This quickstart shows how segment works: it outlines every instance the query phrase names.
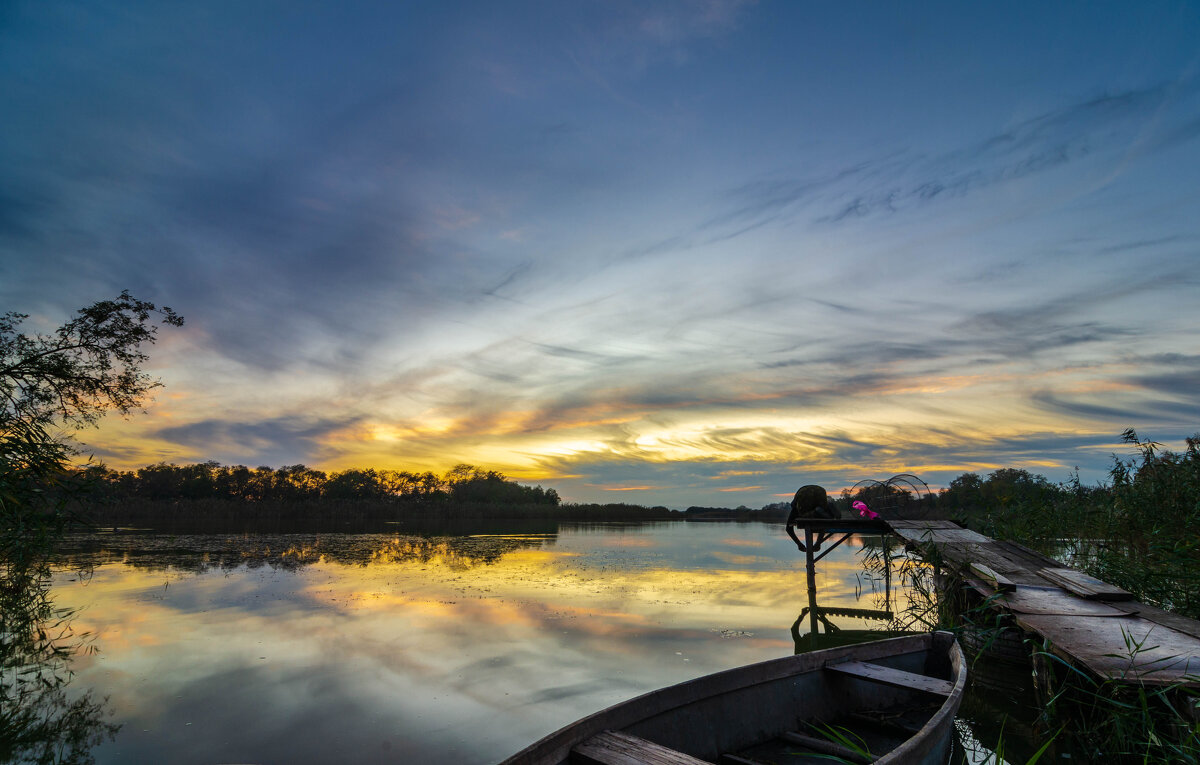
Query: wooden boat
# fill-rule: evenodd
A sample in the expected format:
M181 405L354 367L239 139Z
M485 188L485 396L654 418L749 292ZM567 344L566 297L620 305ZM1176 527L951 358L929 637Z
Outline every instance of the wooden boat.
M850 762L887 764L946 763L954 738L954 717L965 689L966 671L962 652L951 633L939 632L883 640L806 653L732 669L665 688L616 705L565 727L503 761L502 765L768 765L831 762L831 756Z

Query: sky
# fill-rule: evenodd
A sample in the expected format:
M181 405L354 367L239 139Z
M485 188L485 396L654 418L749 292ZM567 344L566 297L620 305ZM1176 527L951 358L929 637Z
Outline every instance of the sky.
M913 472L936 488L962 473L1018 466L1057 480L1103 481L1126 427L1175 449L1200 429L1200 5L1191 2L1071 3L541 2L47 2L8 0L0 13L0 311L27 313L26 331L51 330L78 308L126 290L185 315L183 329L163 328L147 370L164 382L145 412L77 434L85 452L120 470L163 461L443 471L463 461L557 489L567 500L760 507L813 482L835 491L859 480Z

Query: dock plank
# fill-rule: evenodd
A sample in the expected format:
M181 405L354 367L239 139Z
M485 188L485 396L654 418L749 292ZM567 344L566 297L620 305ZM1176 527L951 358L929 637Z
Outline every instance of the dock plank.
M931 543L936 544L969 542L986 543L990 541L987 537L972 530L959 528L947 528L920 526L921 527L905 526L901 527L893 527L893 531L906 540L918 544Z
M1035 569L1048 567L1062 566L1061 562L1047 556L1019 543L1005 540L993 540L993 544L1011 558L1023 561L1028 568Z
M1188 635L1200 639L1200 622L1177 614L1165 611L1157 607L1138 602L1136 603L1138 615L1145 619Z
M957 529L962 528L959 524L948 520L897 520L887 520L888 525L894 530L903 528L906 529Z
M982 563L968 563L970 570L982 578L998 591L1009 592L1015 591L1016 585L1012 580L988 566Z
M1015 614L1015 619L1022 628L1043 634L1050 638L1053 651L1069 660L1081 662L1099 676L1139 682L1148 685L1166 685L1200 678L1200 642L1192 637L1137 616L1118 618L1081 617L1067 621L1056 615ZM1141 644L1141 649L1130 649L1128 641Z
M940 543L935 540L919 543L918 547L935 549L942 562L954 568L960 568L967 574L972 564L982 565L1001 575L1014 585L1024 585L1043 586L1047 583L1027 561L1011 555L1006 551L985 538L982 542L968 538L964 541L945 541Z
M961 562L968 566L974 563L986 565L997 573L1011 579L1015 577L1030 577L1035 576L1034 571L1023 561L1009 557L1004 551L993 544L973 544L961 550Z
M991 602L994 607L1003 608L1018 614L1053 616L1090 616L1115 618L1138 615L1139 611L1135 608L1120 607L1104 602L1080 599L1072 594L1057 587L1042 587L1022 586L1010 592L1003 592ZM985 581L972 582L985 598L998 592ZM1142 604L1122 604L1138 606Z
M1121 601L1134 599L1134 595L1126 590L1107 583L1083 573L1069 568L1061 567L1045 567L1038 572L1042 577L1085 599L1107 601Z

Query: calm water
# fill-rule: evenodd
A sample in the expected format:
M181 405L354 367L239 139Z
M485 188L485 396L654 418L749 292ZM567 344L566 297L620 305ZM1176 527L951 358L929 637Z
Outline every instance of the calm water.
M92 633L95 652L76 657L72 693L90 689L107 700L120 733L93 750L98 762L257 763L402 762L493 763L578 717L638 694L707 673L796 652L796 635L807 646L808 622L792 629L807 600L802 556L777 524L682 523L562 527L545 533L428 535L404 530L379 534L154 536L123 534L71 540L54 581L55 603L78 610L74 628ZM879 539L851 539L818 564L819 605L880 611L876 619L828 616L829 623L844 630L887 629L886 611L899 618L908 606L908 591L880 565Z

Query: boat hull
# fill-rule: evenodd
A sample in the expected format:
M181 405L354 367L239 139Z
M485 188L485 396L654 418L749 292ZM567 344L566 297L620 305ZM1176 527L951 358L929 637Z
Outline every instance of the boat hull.
M856 713L905 708L918 702L933 709L911 737L874 761L888 765L945 762L954 735L953 720L965 687L965 663L960 649L950 633L935 633L890 639L791 656L725 671L652 692L614 706L573 723L503 761L500 765L564 765L571 760L571 749L592 736L611 730L630 734L705 761L717 762L721 754L740 752L789 731L811 730L810 722L839 720ZM874 666L941 679L948 694L943 697L909 687L900 687L825 669L850 662L867 662Z

